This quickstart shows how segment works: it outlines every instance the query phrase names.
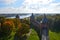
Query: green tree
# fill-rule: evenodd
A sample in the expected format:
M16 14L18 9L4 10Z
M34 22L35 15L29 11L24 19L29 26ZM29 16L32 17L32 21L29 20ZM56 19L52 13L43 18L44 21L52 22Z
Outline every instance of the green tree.
M18 39L23 40L24 38L25 36L26 38L26 33L28 33L30 28L28 27L30 26L24 23L22 23L21 26L17 31L15 37L17 36Z

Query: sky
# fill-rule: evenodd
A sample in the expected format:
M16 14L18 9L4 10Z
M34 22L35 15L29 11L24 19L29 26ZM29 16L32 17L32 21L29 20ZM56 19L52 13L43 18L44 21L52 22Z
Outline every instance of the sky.
M60 0L0 0L0 13L60 13Z

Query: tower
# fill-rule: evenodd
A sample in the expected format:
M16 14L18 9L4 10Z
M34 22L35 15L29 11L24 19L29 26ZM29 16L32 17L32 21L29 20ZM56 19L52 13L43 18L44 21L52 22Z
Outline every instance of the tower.
M30 17L30 28L33 28L32 21L33 23L35 19L34 18L33 12L32 15Z
M19 15L17 13L16 18L20 19L19 18Z
M30 17L30 21L34 21L35 20L33 12L32 15Z
M44 14L42 19L42 23L47 24L48 22L48 20L45 14Z
M45 14L44 15L40 24L41 32L41 40L48 40L49 38L48 39L49 33L49 29L48 24L48 20ZM44 37L43 38L43 36L44 36ZM43 39L44 38L46 39Z

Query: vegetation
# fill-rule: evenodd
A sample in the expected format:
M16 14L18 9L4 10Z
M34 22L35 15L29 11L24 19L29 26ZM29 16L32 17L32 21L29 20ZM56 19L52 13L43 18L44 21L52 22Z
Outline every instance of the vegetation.
M0 40L26 40L24 39L31 40L39 40L38 34L37 33L34 29L34 27L32 30L30 35L29 36L28 38L26 34L29 33L30 27L30 21L28 20L23 19L21 20L18 18L11 19L7 19L4 17L0 17ZM60 22L60 15L56 15L52 16L47 16L49 23L49 36L50 40L60 40L60 24L59 26ZM38 17L36 17L36 20L40 22L42 18L42 16ZM32 26L32 25L31 24L31 26Z
M29 25L23 22L21 24L20 19L17 18L13 19L7 19L4 17L0 17L0 40L17 40L15 39L20 40L20 39L23 40L23 37L24 39L26 35L24 35L28 33L30 28L29 29ZM21 37L22 37L22 38L21 39Z
M60 40L60 33L53 32L49 30L49 39L52 40ZM29 38L26 40L39 40L39 38L37 34L37 32L34 32L36 31L32 29L32 31Z
M39 38L36 31L33 29L32 30L30 36L27 40L39 40Z
M52 40L60 40L60 33L56 33L56 32L49 31L49 39Z

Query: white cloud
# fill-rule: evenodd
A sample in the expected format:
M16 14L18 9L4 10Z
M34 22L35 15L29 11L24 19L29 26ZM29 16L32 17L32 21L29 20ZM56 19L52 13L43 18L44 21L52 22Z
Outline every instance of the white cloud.
M23 4L23 5L18 8L11 7L5 8L0 10L0 13L60 13L60 6L57 5L60 5L60 3L53 3L54 0L25 0ZM12 1L11 3L13 3Z
M8 5L13 3L17 1L18 0L4 0L5 3L8 4Z
M53 8L55 8L54 11L57 12L55 11L60 12L60 6L58 5Z
M53 1L54 0L25 0L26 5L27 3L30 4L40 3L43 4L47 4Z

